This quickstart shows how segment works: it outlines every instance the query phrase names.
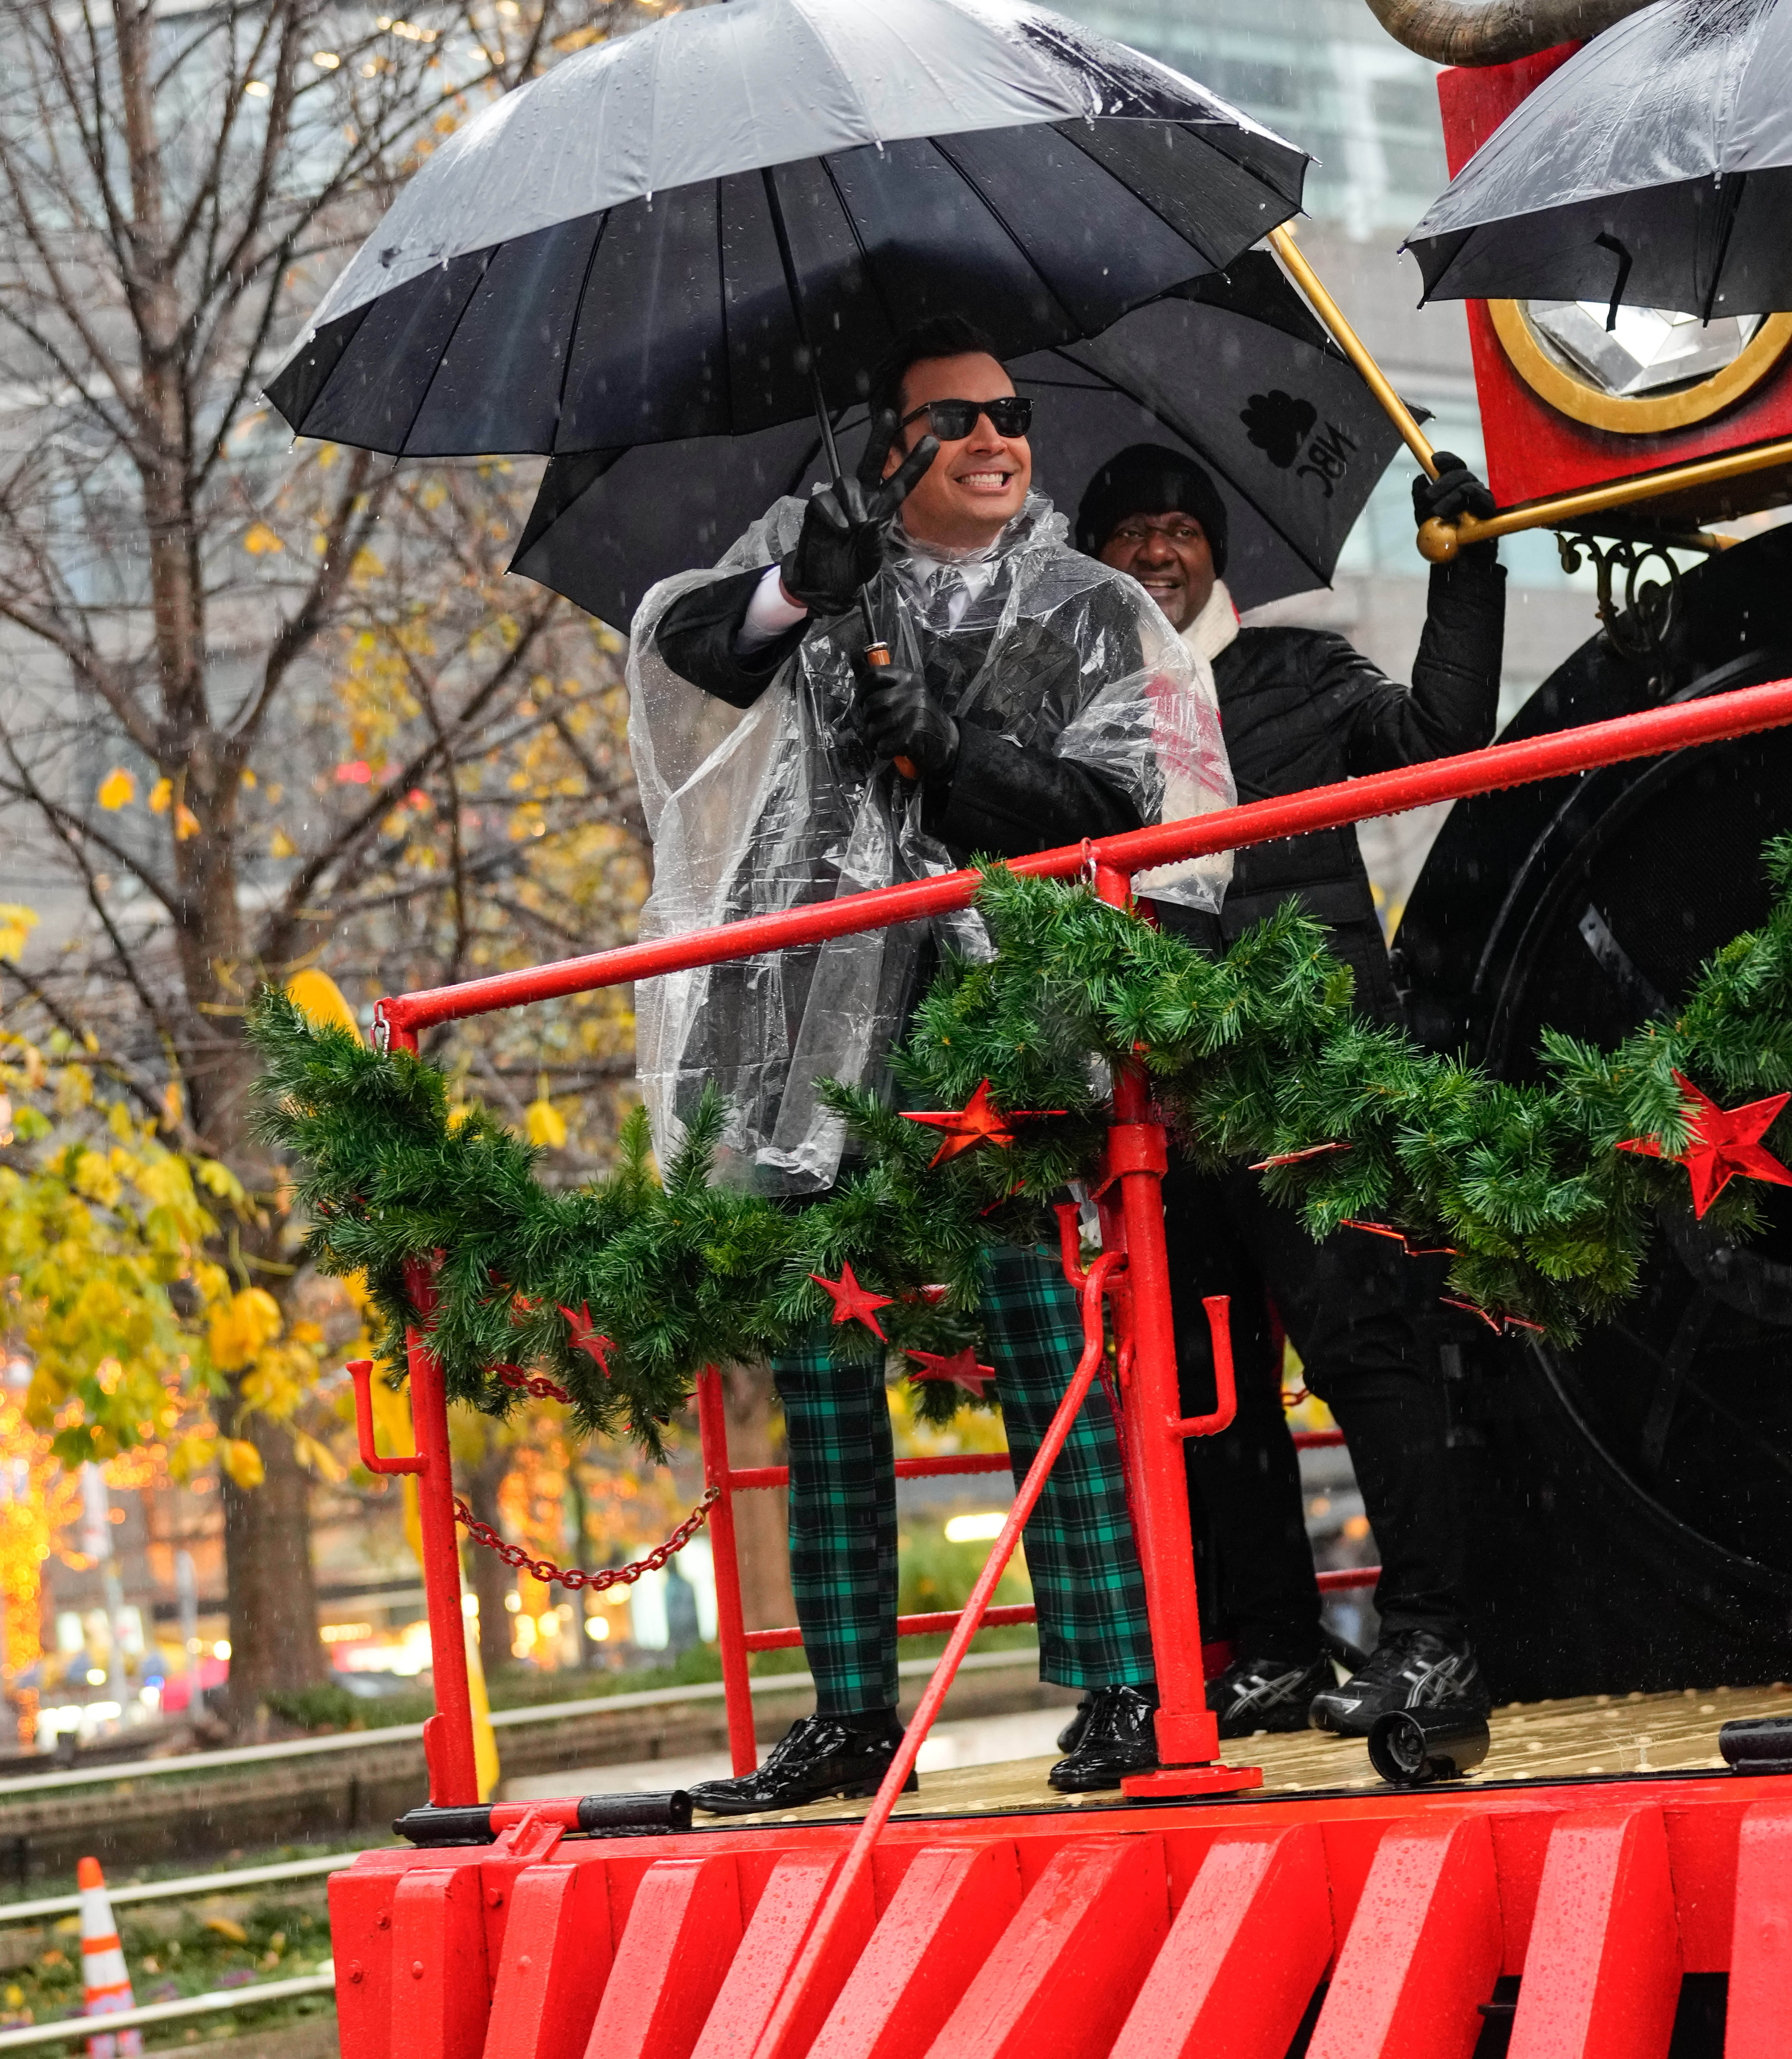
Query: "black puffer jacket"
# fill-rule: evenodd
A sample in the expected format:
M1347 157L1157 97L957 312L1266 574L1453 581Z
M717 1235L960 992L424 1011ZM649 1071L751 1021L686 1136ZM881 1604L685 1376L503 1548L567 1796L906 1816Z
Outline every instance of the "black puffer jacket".
M1224 733L1240 802L1259 800L1478 748L1491 740L1496 719L1504 623L1505 574L1487 546L1485 557L1470 553L1432 571L1428 615L1409 687L1389 679L1341 636L1328 631L1279 627L1246 628L1213 661ZM1376 1022L1398 1022L1403 1013L1354 827L1309 834L1238 851L1222 914L1217 919L1167 908L1158 910L1166 926L1203 945L1228 944L1296 892L1308 912L1331 928L1332 948L1354 968L1358 1008Z

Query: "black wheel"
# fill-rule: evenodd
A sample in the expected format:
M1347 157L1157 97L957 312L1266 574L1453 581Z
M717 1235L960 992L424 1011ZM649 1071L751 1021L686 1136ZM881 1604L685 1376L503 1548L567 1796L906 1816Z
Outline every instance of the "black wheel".
M1569 1350L1513 1342L1482 1347L1475 1410L1460 1434L1479 1631L1496 1695L1519 1698L1773 1679L1792 1673L1792 1190L1765 1188L1769 1233L1735 1249L1695 1225L1690 1207L1664 1213L1639 1297ZM1762 844L1792 826L1792 731L1779 731L1458 804L1430 856L1401 925L1396 954L1421 1036L1515 1081L1535 1077L1539 1033L1547 1026L1606 1044L1683 998L1712 950L1764 917L1771 898L1758 861ZM1506 734L1529 735L1792 675L1792 536L1782 530L1733 549L1682 579L1668 651L1654 667L1627 662L1602 635L1582 647L1536 693Z

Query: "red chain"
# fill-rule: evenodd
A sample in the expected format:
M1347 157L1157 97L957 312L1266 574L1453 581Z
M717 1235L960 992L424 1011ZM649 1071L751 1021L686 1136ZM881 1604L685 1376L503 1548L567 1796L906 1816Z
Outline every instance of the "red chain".
M552 1400L570 1406L572 1399L568 1390L544 1376L529 1376L520 1368L512 1365L502 1365L494 1368L503 1384L512 1388L526 1392L536 1398Z
M721 1490L713 1486L707 1490L699 1503L669 1538L641 1559L627 1566L593 1571L574 1568L562 1569L547 1559L533 1558L524 1547L507 1543L491 1527L476 1519L464 1499L455 1497L456 1518L475 1542L496 1552L509 1567L527 1571L540 1582L560 1583L572 1592L586 1587L599 1591L615 1586L632 1584L647 1571L662 1570L703 1524Z

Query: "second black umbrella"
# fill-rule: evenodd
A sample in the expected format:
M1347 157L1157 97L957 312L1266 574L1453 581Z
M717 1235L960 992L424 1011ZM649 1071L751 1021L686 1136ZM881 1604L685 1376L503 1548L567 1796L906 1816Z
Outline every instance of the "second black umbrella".
M1129 315L1099 337L1010 360L1017 389L1034 399L1034 483L1069 515L1096 468L1125 446L1142 441L1166 444L1208 468L1229 510L1229 585L1239 606L1247 608L1328 582L1344 539L1400 442L1397 431L1267 254L1249 253L1224 275L1193 282ZM512 566L624 631L647 589L663 576L711 563L774 500L823 484L829 475L815 423L801 419L742 437L706 437L558 458L549 465ZM862 408L842 412L838 432L846 460L856 460L866 429Z

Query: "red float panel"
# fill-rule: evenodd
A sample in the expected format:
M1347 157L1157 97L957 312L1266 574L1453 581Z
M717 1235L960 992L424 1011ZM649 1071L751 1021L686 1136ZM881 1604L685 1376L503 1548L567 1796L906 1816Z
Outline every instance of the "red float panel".
M700 1856L663 1858L647 1866L636 1887L586 2049L588 2059L688 2059L742 1938L742 1922L737 1863L733 1854L715 1852ZM344 2059L361 2059L345 2048Z
M1679 1993L1682 1962L1667 1842L1660 1809L1611 1807L1563 1815L1551 1836L1514 2021L1507 2059L1667 2059Z
M490 2014L490 1994L480 1874L476 1866L454 1868L415 1867L400 1878L393 1900L389 2049L396 2059L426 2053L433 2059L480 2059Z
M1112 2059L1283 2059L1332 1953L1333 1937L1323 1841L1316 1826L1301 1826L1284 1830L1225 1834L1213 1841L1113 2049Z
M747 2059L764 2029L840 1861L834 1851L790 1856L779 1860L764 1887L695 2048L694 2059ZM861 1892L834 1932L831 1951L807 1990L802 2017L792 2031L789 2049L802 2052L818 2029L872 1930L873 1911L869 1874L862 1877Z
M389 2059L391 2026L392 1911L401 1873L358 1864L329 1878L328 1898L340 2042L343 2051L357 2059Z
M922 2059L1013 1918L1022 1898L1018 1860L1012 1839L979 1845L926 1848L914 1856L810 2052L809 2059Z
M1742 1815L1738 1842L1734 1926L1730 1962L1725 2059L1783 2059L1792 2049L1792 1801L1757 1802Z
M1105 2059L1169 1927L1166 1861L1161 1837L1135 1834L1075 1840L1061 1846L1046 1865L999 1942L930 2048L930 2059Z
M1336 1968L1311 2041L1308 2059L1470 2059L1483 2026L1478 2005L1491 1997L1502 1961L1503 1939L1491 1838L1484 1816L1456 1816L1389 1829L1382 1839L1338 1956Z
M611 1963L611 1926L605 1872L601 1862L581 1864L540 1864L521 1870L511 1891L504 1947L497 1969L483 2059L581 2059Z

